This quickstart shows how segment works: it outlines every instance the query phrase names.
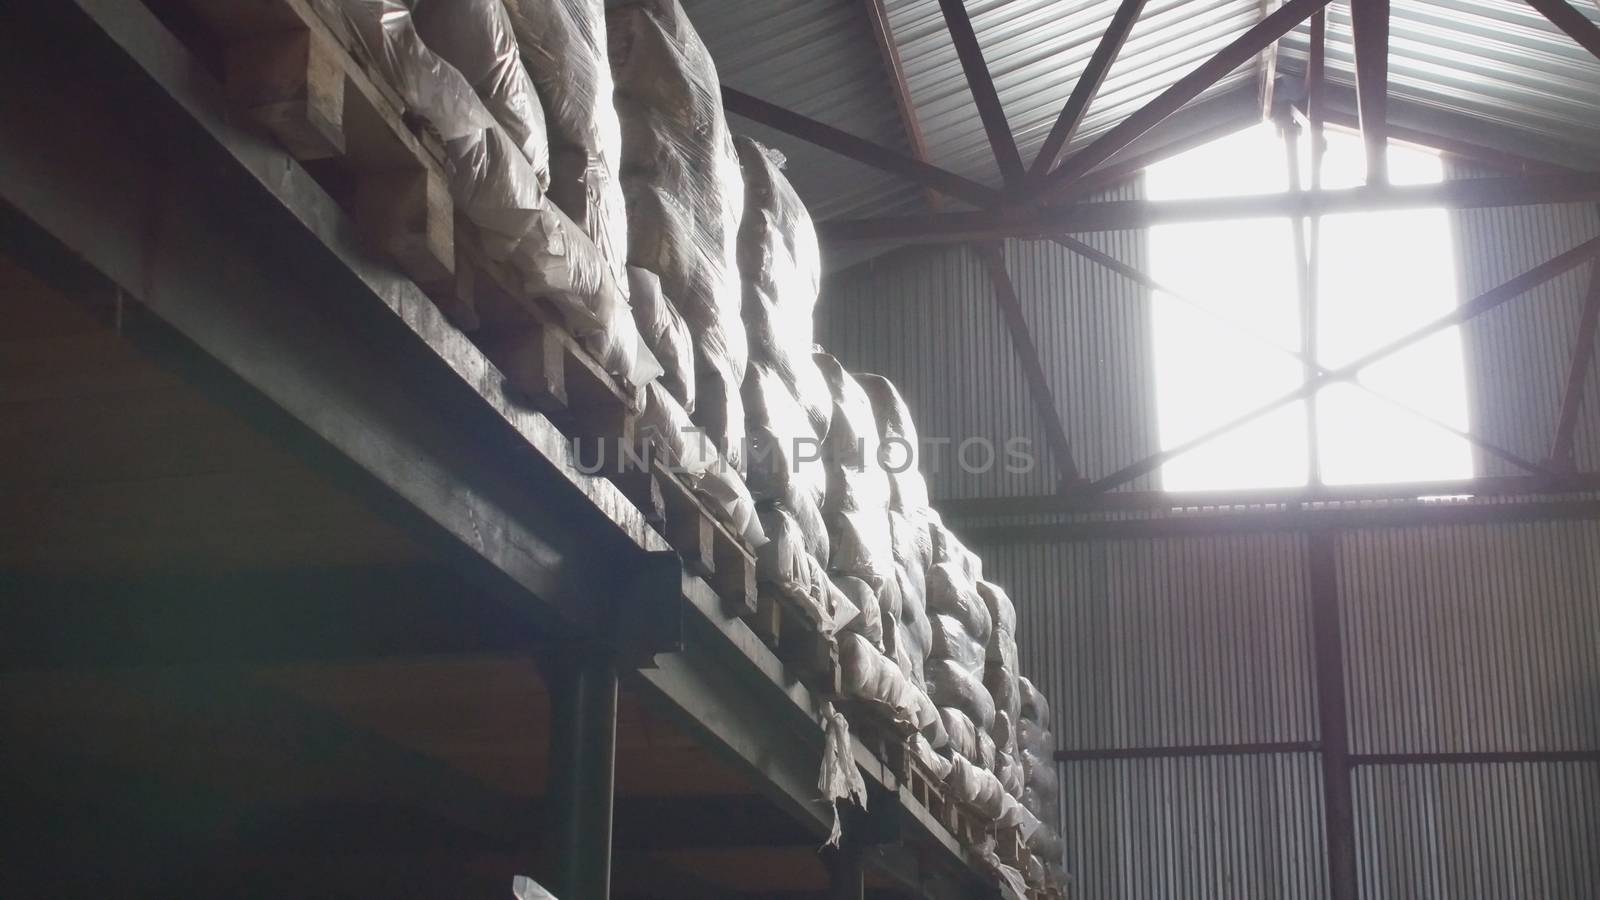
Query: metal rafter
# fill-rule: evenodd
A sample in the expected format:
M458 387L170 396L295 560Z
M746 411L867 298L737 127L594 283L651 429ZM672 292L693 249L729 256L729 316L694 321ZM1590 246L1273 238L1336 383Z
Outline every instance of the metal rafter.
M998 201L1000 194L989 187L923 161L913 158L758 98L725 86L722 90L724 107L729 111L869 166L903 177L929 188L979 206L987 206Z
M1528 0L1529 5L1536 9L1548 20L1574 39L1598 59L1600 59L1600 29L1581 12L1562 0Z
M898 114L913 158L925 164L930 160L925 138L904 71L903 62L882 0L862 0L863 5L874 40L877 46L889 80ZM938 209L942 204L942 195L935 189L929 187L926 196L930 208Z
M1237 218L1321 215L1346 212L1434 207L1457 209L1600 200L1600 173L1575 173L1466 179L1422 185L1371 186L1233 197L1164 201L1135 200L1075 203L1059 207L1012 208L832 221L819 225L819 236L832 241L862 241L887 240L941 243L993 240L1006 237L1043 238L1063 234L1140 228L1155 224L1213 221Z
M1390 6L1389 0L1350 0L1355 62L1356 88L1361 132L1365 148L1368 184L1386 184L1388 180L1386 157L1387 137L1387 70Z
M1330 0L1289 0L1205 62L1175 83L1151 101L1066 161L1046 179L1047 186L1039 198L1040 202L1056 199L1076 180L1109 159L1226 75L1247 62L1326 4Z
M1006 268L1003 248L998 242L975 245L986 268L1012 343L1023 370L1036 411L1044 427L1048 449L1055 463L1064 488L1081 481L1074 459L1065 428L1054 400L1039 352L1026 321L1015 287Z
M941 9L1004 182L1009 187L1020 186L1025 175L1019 152L963 0L939 0Z
M1341 366L1309 379L1300 386L1174 447L1149 456L1087 485L1086 493L1104 493L1152 471L1168 461L1256 420L1273 411L1309 395L1333 382L1352 378L1361 370L1451 326L1463 324L1592 259L1600 250L1600 237L1581 244L1462 304L1452 311Z
M1557 431L1550 457L1550 464L1557 469L1569 471L1574 467L1573 451L1576 428L1588 377L1595 358L1597 329L1600 324L1600 260L1593 267L1564 391Z
M1041 147L1029 173L1029 178L1038 183L1054 168L1062 151L1071 140L1144 7L1147 0L1122 0L1056 121Z

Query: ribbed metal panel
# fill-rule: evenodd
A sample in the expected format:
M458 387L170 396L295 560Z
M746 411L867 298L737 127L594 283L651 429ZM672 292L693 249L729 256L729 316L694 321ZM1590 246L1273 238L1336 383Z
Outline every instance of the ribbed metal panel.
M1600 767L1581 762L1505 765L1406 766L1358 769L1355 783L1361 896L1365 898L1412 898L1416 900L1534 900L1600 897Z
M953 452L945 451L939 472L929 472L934 495L943 498L1047 493L1054 488L1055 476L1037 414L984 266L974 253L962 247L918 247L895 252L827 279L818 309L818 341L852 369L881 373L895 381L908 399L923 438L986 438L1000 448L1012 437L1026 438L1040 464L1032 473L958 472ZM1008 266L1081 472L1101 475L1159 449L1153 395L1149 297L1146 289L1050 242L1008 242ZM1144 266L1147 243L1142 231L1092 235L1093 245L1135 266ZM1107 199L1136 199L1140 192L1136 182L1104 194ZM1153 489L1157 478L1150 474L1130 484L1127 489Z
M1473 430L1494 443L1535 460L1544 460L1551 451L1585 294L1596 269L1582 266L1473 321L1463 332ZM1594 204L1565 205L1453 211L1461 296L1471 297L1600 234L1600 214ZM1592 368L1573 446L1579 470L1594 471L1600 467L1600 385ZM1478 471L1484 474L1522 474L1507 462L1479 452ZM1453 161L1447 170L1448 177L1485 177L1496 173Z
M1391 35L1388 68L1389 93L1394 99L1474 117L1505 132L1542 135L1600 153L1600 62L1526 3L1515 0L1395 0L1391 5ZM1337 2L1328 7L1327 78L1334 83L1354 84L1354 70L1348 2ZM1284 42L1284 60L1301 72L1309 36L1304 25ZM1600 7L1584 0L1571 1L1570 6L1600 23Z
M1117 0L969 0L965 5L1025 163L1030 163L1066 101L1118 5ZM1255 0L1158 0L1147 5L1069 150L1082 145L1165 89L1260 19L1261 7ZM908 82L935 162L973 178L998 184L996 163L936 0L887 0L886 5L904 62ZM1251 75L1248 65L1211 89L1205 96L1228 89Z
M889 81L860 2L851 0L681 0L716 63L722 83L873 141L904 151L907 145ZM780 149L789 159L786 173L816 220L913 210L922 203L917 186L736 116L731 118L732 129Z
M1059 747L1072 750L1315 740L1317 719L1313 681L1303 537L1261 534L1166 540L1137 540L1065 545L1013 545L981 548L987 576L1006 586L1018 608L1021 668L1054 700Z
M1298 900L1328 896L1319 758L1313 754L1063 763L1069 857L1075 881L1070 894L1089 900L1167 900L1171 898L1278 898Z
M1362 530L1343 536L1340 563L1352 749L1357 752L1460 752L1600 749L1600 521Z

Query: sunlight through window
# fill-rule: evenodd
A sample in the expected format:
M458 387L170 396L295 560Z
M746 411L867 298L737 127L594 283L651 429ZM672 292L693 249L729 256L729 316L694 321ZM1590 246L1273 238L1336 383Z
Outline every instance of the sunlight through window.
M1163 449L1183 446L1302 385L1300 301L1292 219L1267 218L1151 227L1150 272L1170 293L1157 292L1154 328L1159 426ZM1459 331L1453 327L1362 370L1354 383L1335 383L1317 392L1313 405L1300 401L1279 408L1168 461L1160 475L1167 491L1299 487L1315 477L1328 484L1447 480L1472 476L1471 446L1455 432L1468 428L1464 368ZM1322 216L1315 231L1318 263L1315 364L1332 369L1450 311L1458 301L1449 220L1444 210L1431 209ZM1270 193L1291 189L1285 145L1276 128L1264 122L1147 168L1146 192L1153 201ZM1363 150L1358 136L1329 130L1321 182L1328 190L1353 186L1364 179ZM1397 184L1432 183L1444 177L1438 156L1418 149L1390 146L1390 179ZM1315 416L1318 472L1313 475L1308 421ZM1301 172L1310 173L1309 148L1303 146Z

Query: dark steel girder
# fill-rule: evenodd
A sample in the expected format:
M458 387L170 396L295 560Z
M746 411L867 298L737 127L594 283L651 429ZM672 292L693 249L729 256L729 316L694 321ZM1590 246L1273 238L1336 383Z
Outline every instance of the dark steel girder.
M1388 184L1387 163L1387 70L1390 6L1389 0L1350 0L1355 60L1359 121L1365 152L1368 184Z
M989 206L999 201L999 193L986 186L916 158L911 157L724 85L722 89L724 107L727 111L791 135L855 161L907 179L930 189L981 207Z
M1529 5L1533 7L1547 19L1571 37L1600 60L1600 29L1581 12L1563 0L1528 0Z
M1122 0L1055 123L1042 145L1029 172L1029 177L1035 183L1041 183L1058 162L1061 152L1070 142L1145 5L1147 0Z
M1600 199L1600 172L1569 173L1454 180L1425 185L1399 186L1360 186L1344 189L1174 201L1129 201L1083 202L1055 208L998 209L827 222L819 225L819 237L835 242L884 241L943 243L994 240L1007 237L1038 239L1063 234L1134 229L1160 224L1287 216L1313 216L1349 212L1436 207L1456 209L1592 201Z
M1167 117L1175 113L1213 84L1267 48L1315 12L1325 7L1330 0L1289 0L1158 96L1063 163L1046 181L1047 186L1037 199L1042 202L1059 198L1074 182L1110 158Z
M1600 325L1600 260L1592 268L1587 295L1585 300L1565 385L1556 434L1550 457L1550 464L1558 469L1570 471L1573 466L1574 439L1588 379L1595 360L1597 329Z
M1025 173L1017 146L963 0L939 0L939 4L1004 182L1009 187L1017 187L1022 183Z

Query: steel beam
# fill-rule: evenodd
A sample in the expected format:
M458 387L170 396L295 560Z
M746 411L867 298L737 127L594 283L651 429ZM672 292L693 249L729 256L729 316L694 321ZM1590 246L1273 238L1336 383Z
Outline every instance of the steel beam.
M1237 197L1163 201L1114 201L1075 203L1059 207L986 210L822 222L818 235L831 242L892 241L916 243L945 243L996 240L1002 238L1040 239L1062 234L1139 229L1150 225L1252 218L1330 215L1335 213L1435 207L1461 209L1592 201L1600 200L1600 172L1577 172L1565 174L1452 180L1426 185L1390 186L1359 186L1347 189L1294 192Z
M1557 494L1600 492L1600 474L1570 474L1557 478L1522 476L1489 476L1460 480L1398 484L1319 486L1311 488L1262 489L1210 492L1122 491L1096 495L1042 495L942 500L937 504L940 513L951 520L1061 514L1071 515L1109 511L1188 512L1274 507L1292 508L1336 504L1369 503L1375 501L1407 502L1421 498L1466 496L1515 498Z
M1023 164L990 71L986 63L963 0L939 0L939 4L1004 182L1010 189L1020 186L1025 175Z
M909 88L901 56L882 0L861 0L868 19L868 24L886 72L897 111L913 158L927 164L930 158L917 110ZM942 197L936 189L928 188L926 198L930 209L938 209L942 204Z
M1547 19L1571 37L1600 60L1600 29L1581 12L1563 0L1528 0L1529 5L1535 8Z
M923 161L900 153L729 87L722 86L723 103L726 110L836 153L844 157L898 176L980 207L991 205L1000 199L999 193L986 186Z
M1387 70L1390 6L1389 0L1350 0L1350 10L1352 23L1359 118L1367 168L1367 184L1372 185L1387 184Z
M1314 663L1322 763L1330 893L1331 900L1357 900L1356 844L1352 774L1350 765L1340 590L1338 574L1339 534L1319 529L1309 534L1308 565L1311 641Z
M1564 390L1556 434L1550 456L1550 465L1558 470L1571 471L1574 466L1574 440L1589 374L1594 365L1597 329L1600 324L1600 259L1591 268L1588 292L1584 303Z
M1296 741L1292 742L1275 742L1144 747L1104 749L1059 750L1055 754L1055 759L1062 762L1183 758L1200 758L1224 756L1243 756L1317 752L1321 746L1315 741Z
M1062 151L1070 142L1145 5L1147 0L1122 0L1073 89L1060 114L1042 145L1029 172L1029 178L1036 184L1040 184L1056 165Z
M608 900L610 893L616 750L618 677L608 652L597 645L571 644L541 659L550 701L548 806L551 840L544 846L551 854L545 870L555 895L576 900Z
M996 300L1028 384L1030 396L1045 432L1046 441L1063 489L1081 480L1068 437L1042 364L1042 360L1025 317L1014 285L1007 271L1003 247L998 244L985 244L976 248L987 270Z
M1316 11L1326 6L1328 0L1289 0L1216 54L1137 111L1063 163L1047 180L1047 186L1040 194L1039 201L1047 201L1060 197L1071 184L1107 160L1164 119L1176 112L1206 89L1275 42Z

